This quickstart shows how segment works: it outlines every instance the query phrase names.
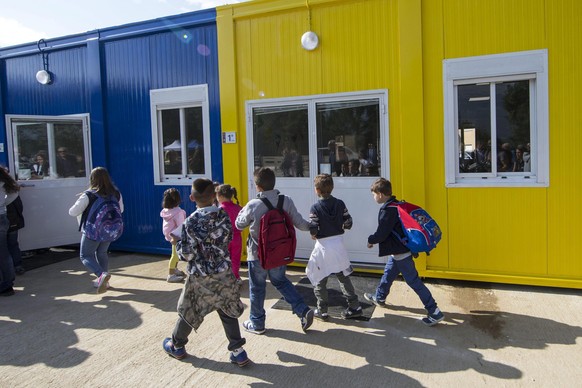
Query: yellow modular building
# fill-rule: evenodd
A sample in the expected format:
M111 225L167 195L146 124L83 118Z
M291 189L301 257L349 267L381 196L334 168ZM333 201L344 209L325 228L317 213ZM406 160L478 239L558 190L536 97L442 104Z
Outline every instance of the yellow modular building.
M256 195L251 176L254 168L265 165L276 170L278 190L291 196L305 217L316 200L312 178L321 172L334 175L334 196L344 200L354 219L354 228L344 235L352 262L361 268L378 269L384 263L375 250L366 248L366 237L376 229L378 207L370 194L370 184L381 175L392 182L395 196L423 206L438 222L444 235L436 250L415 260L421 275L428 277L576 288L582 288L582 242L577 221L582 215L582 160L577 151L582 144L582 74L578 69L582 61L582 2L575 0L259 0L217 8L220 87L225 181L239 187L243 201ZM305 232L298 239L298 257L308 258L314 243Z

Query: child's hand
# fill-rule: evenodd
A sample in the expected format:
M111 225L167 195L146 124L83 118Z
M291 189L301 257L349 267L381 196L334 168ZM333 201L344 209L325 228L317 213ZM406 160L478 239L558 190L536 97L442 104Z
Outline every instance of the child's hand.
M311 235L312 240L317 240L316 235Z
M367 246L369 248L373 248L373 244L368 243Z
M172 235L171 236L171 243L172 245L176 245L179 240L180 242L180 238L176 236Z

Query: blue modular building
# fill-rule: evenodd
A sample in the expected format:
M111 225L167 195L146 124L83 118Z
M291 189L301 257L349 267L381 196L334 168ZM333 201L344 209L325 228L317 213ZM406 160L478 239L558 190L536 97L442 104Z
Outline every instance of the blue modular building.
M182 206L189 214L195 208L188 198L191 182L200 176L219 181L223 180L219 96L216 17L215 9L201 11L130 24L0 49L0 164L7 166L20 183L25 210L26 226L19 234L22 250L78 243L80 238L76 219L68 215L68 210L80 192L88 187L91 168L105 166L123 195L125 230L123 237L112 245L113 249L153 253L169 253L169 245L162 236L160 212L163 192L170 187L177 187L182 196Z

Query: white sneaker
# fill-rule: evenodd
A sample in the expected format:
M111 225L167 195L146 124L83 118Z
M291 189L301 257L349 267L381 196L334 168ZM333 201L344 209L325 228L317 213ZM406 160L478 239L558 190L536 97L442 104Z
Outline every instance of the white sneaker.
M174 274L181 277L186 278L187 276L184 272L176 268L174 271Z
M184 278L176 274L170 274L172 275L168 275L167 280L168 283L181 283L184 279Z

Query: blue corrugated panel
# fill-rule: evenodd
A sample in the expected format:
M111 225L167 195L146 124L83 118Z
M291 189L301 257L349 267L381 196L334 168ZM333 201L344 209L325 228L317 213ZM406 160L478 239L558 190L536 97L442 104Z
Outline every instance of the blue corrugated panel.
M216 12L212 9L88 32L49 40L41 46L49 56L49 70L56 76L53 85L40 85L35 78L36 72L43 68L43 60L36 43L27 44L0 49L0 114L55 115L89 113L91 117L93 165L105 164L124 196L126 228L123 237L114 244L112 248L138 252L169 253L171 247L162 236L160 212L162 195L167 186L154 186L149 90L154 89L203 84L208 84L209 94L212 179L222 181L222 161L217 48ZM190 187L178 187L183 199L183 208L190 214L195 208L188 198ZM3 119L0 123L0 140L7 141Z
M110 41L103 44L103 59L106 71L104 79L106 94L105 108L108 132L107 145L109 155L107 165L123 193L126 206L125 218L127 227L123 237L116 244L117 248L135 251L157 252L169 250L169 245L162 236L160 212L162 195L167 186L154 186L149 91L155 89L202 84L209 84L212 166L215 180L222 180L221 136L219 117L218 75L215 25L180 29L173 31ZM195 209L188 199L190 187L179 187L183 200L183 206L189 214Z
M85 79L86 57L86 50L83 46L66 50L56 51L48 53L49 69L54 75L56 81L49 86L39 84L36 80L35 75L38 71L43 69L43 59L39 53L26 56L9 58L5 60L6 72L6 79L5 83L7 94L5 98L5 114L48 115L60 115L78 113L84 113L89 111Z

